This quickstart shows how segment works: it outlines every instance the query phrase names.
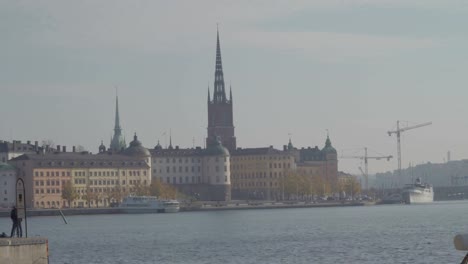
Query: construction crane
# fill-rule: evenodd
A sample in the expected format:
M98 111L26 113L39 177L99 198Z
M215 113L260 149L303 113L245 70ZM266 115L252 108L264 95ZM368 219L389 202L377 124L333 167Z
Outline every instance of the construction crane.
M368 160L371 159L379 160L382 159L387 159L388 162L389 160L394 157L390 155L388 156L368 156L367 146L364 149L364 156L343 156L340 158L351 158L364 160L365 167L365 171L362 171L361 167L360 169L364 176L365 180L365 190L368 190Z
M397 129L393 131L388 131L388 135L391 136L392 134L396 134L397 136L397 145L398 165L398 173L400 177L401 175L401 143L400 136L402 132L413 129L430 125L432 124L432 122L428 122L412 126L408 126L403 128L400 128L400 121L397 121Z

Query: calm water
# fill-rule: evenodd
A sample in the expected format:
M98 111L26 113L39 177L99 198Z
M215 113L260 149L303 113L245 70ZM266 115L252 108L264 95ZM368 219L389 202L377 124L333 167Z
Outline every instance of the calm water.
M28 222L29 236L41 235L49 238L50 263L230 263L393 263L460 263L464 254L455 250L453 244L453 237L458 233L468 233L468 202L441 202L428 205L393 205L345 208L282 209L208 212L196 212L171 214L119 215L74 216L67 217L68 223L66 226L60 217L31 217ZM9 218L0 218L1 231L8 231L11 225Z

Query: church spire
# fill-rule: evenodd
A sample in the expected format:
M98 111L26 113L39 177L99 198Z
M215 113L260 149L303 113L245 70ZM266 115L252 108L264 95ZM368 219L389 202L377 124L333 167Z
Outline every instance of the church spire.
M118 95L116 95L116 102L115 119L115 126L114 131L119 130L121 130L120 123L119 111L118 102Z
M111 136L111 140L110 149L113 151L120 151L125 148L126 148L126 144L125 139L122 134L122 129L120 123L119 109L118 100L118 95L116 95L116 100L115 117L115 121L114 134L112 138Z
M224 80L222 65L221 52L219 36L219 31L217 28L217 42L216 55L215 74L214 89L213 100L215 103L224 102L226 101L225 85Z

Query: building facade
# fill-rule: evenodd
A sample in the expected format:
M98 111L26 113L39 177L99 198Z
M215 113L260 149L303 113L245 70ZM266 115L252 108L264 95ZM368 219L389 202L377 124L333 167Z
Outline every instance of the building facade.
M8 164L4 163L0 163L0 208L9 208L16 204L16 168Z
M205 150L200 147L189 149L180 149L177 145L174 149L171 144L168 149L163 149L159 144L152 150L150 150L152 159L152 180L170 184L175 187L179 191L191 197L202 200L213 201L229 201L231 197L230 155L228 149L223 147L219 139L214 141L210 141L210 145Z
M316 145L313 149L312 147L297 149L293 148L289 151L295 152L294 156L299 157L297 161L297 170L299 174L312 178L319 178L319 181L323 188L323 193L327 193L336 192L338 189L338 168L337 151L332 145L328 135L324 147L320 150Z
M97 154L92 154L88 152L56 152L25 154L9 161L16 167L18 177L24 179L26 190L26 207L31 208L89 207L96 207L107 206L113 202L119 202L125 196L133 193L141 186L149 186L151 182L151 168L149 151L143 148L135 135L130 147L118 154L108 151ZM77 197L69 204L67 200L62 198L62 193L66 185L71 183Z
M219 36L219 32L217 32L217 45L216 54L215 75L213 95L212 100L210 97L210 91L208 87L208 126L207 130L208 134L206 141L207 146L215 144L215 140L219 137L223 146L232 151L236 149L236 139L234 131L233 114L233 104L232 91L230 88L230 95L228 100L226 93L222 63Z
M294 171L296 166L293 154L288 151L283 151L277 150L271 147L265 148L251 148L243 149L239 148L231 154L231 160L232 194L234 199L241 199L243 200L252 199L281 200L284 196L284 182L290 171Z

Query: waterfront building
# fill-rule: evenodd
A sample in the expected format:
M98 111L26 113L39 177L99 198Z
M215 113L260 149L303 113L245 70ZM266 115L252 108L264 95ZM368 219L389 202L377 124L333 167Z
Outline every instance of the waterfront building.
M207 146L215 144L214 140L219 137L223 146L225 146L230 151L236 150L236 139L234 131L233 114L233 105L232 90L230 87L230 92L229 99L227 99L222 64L220 44L219 35L219 31L217 31L217 40L216 55L215 74L213 96L212 100L210 96L210 91L208 87L208 123L206 143Z
M159 143L151 150L152 166L152 180L170 184L176 188L181 192L196 199L214 201L230 201L231 195L230 155L228 149L223 146L219 138L211 141L205 150L200 147L188 149L182 149L177 146L174 148L171 143L167 149L163 149Z
M43 148L38 146L38 142L37 140L33 146L30 141L25 142L27 143L22 143L21 141L17 140L13 140L12 142L4 141L0 140L0 162L6 163L9 160L13 158L17 157L26 153L34 153L43 150L41 149Z
M233 199L269 199L281 200L284 195L284 181L291 171L295 170L296 166L293 154L288 151L280 151L271 146L264 148L245 148L247 149L238 148L236 151L232 152L231 159L232 191Z
M324 146L321 150L316 145L314 148L310 147L298 149L292 148L289 150L297 157L299 157L297 161L297 170L298 174L307 176L308 177L318 179L316 182L320 182L323 188L322 193L329 193L337 190L338 186L337 184L338 176L338 168L337 151L332 145L331 141L328 135Z
M92 154L88 152L62 152L58 150L54 152L42 152L22 155L11 160L10 163L17 168L17 175L24 180L26 188L26 207L31 208L87 207L96 207L107 206L113 202L119 202L127 194L136 193L141 186L149 186L151 182L151 171L150 154L147 149L143 147L135 135L129 147L120 153L116 153L109 151L102 151L98 154ZM70 182L77 197L69 205L67 200L62 198L62 192L65 186Z
M16 204L16 168L6 163L0 163L0 208L9 208Z
M114 134L111 138L109 149L114 152L119 152L125 149L126 147L126 142L124 137L122 133L122 129L120 124L119 107L118 100L118 96L116 96L116 102L115 119Z

